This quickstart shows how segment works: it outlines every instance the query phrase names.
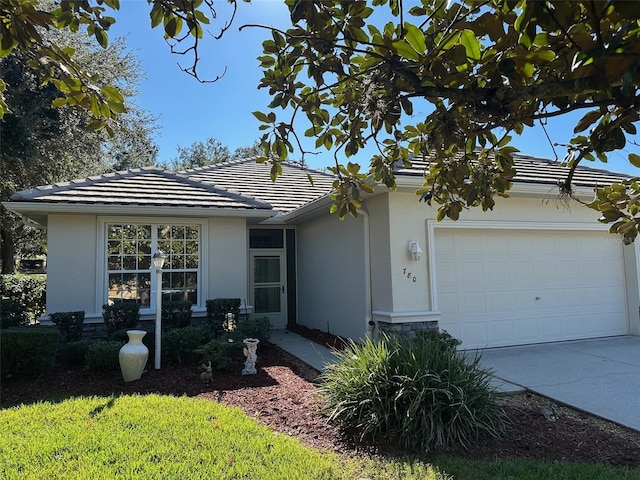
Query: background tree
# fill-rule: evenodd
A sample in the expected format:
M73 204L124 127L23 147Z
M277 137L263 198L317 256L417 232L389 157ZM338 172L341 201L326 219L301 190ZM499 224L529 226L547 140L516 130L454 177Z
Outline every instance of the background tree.
M155 164L157 150L151 137L155 128L154 119L128 101L136 94L136 87L140 77L140 66L136 58L126 51L124 40L118 40L106 49L96 48L93 42L85 37L61 32L52 32L45 35L60 45L73 45L78 62L92 75L101 75L107 81L119 86L129 108L119 116L120 127L110 136L103 130L87 130L87 126L92 120L88 112L67 107L52 107L61 95L52 84L41 85L38 76L27 65L27 59L19 50L0 60L0 74L8 86L6 101L11 110L0 121L0 169L2 173L0 180L0 200L4 201L17 191L33 187L116 170ZM0 233L2 241L2 273L13 273L15 252L42 253L43 245L42 232L27 225L17 216L0 207Z
M253 157L258 157L264 153L258 141L254 142L251 146L239 147L232 153L228 147L222 144L222 142L212 137L208 137L205 141L197 141L187 147L177 146L178 156L170 161L167 167L173 171L179 171L202 167L217 163Z

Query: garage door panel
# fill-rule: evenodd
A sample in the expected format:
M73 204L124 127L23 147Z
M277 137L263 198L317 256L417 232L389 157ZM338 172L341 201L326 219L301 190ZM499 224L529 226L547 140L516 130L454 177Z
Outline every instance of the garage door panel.
M533 253L536 255L547 255L551 252L556 253L556 241L555 237L542 237L537 239L533 244Z
M446 311L453 315L457 315L459 312L459 308L458 294L453 292L443 293L438 296L439 306L442 311Z
M561 299L560 293L557 288L540 288L536 290L537 294L534 300L536 303L536 310L542 313L549 310L557 310L563 303L563 299Z
M525 312L535 312L536 308L536 299L535 301L536 294L534 290L530 290L513 290L510 292L505 292L504 295L510 295L512 300L513 310L514 312L518 312L521 314Z
M483 248L481 240L470 236L462 236L454 235L453 239L453 243L456 252L463 252L467 255L475 256L482 254Z
M482 262L468 262L463 265L459 264L457 266L457 271L456 276L458 285L463 287L468 286L474 288L485 281L484 274L484 267Z
M485 303L487 307L487 313L496 313L511 312L513 311L512 300L509 292L501 291L490 291L486 292L486 299Z
M461 324L460 329L461 337L456 337L461 339L468 338L473 338L478 340L482 344L490 344L489 339L486 322L480 322L476 323L471 323Z
M513 261L510 266L510 273L511 283L522 284L528 285L531 280L535 276L534 271L534 264L531 260L523 261Z
M557 269L558 265L554 262L550 261L541 261L534 264L535 280L542 282L556 282L558 278L558 274Z
M485 281L490 284L499 286L502 285L508 285L510 282L510 277L509 272L510 266L509 262L501 260L493 260L485 266L484 271Z
M625 285L621 243L604 241L607 235L593 232L532 231L443 229L436 231L436 283L442 328L463 341L463 346L468 348L522 344L623 334L628 333ZM447 243L447 247L440 246L443 241ZM464 249L472 247L474 253Z
M482 237L482 244L483 248L482 253L485 255L491 256L504 257L509 248L509 242L508 238L504 237L490 237L492 238Z
M465 294L458 297L459 305L459 312L462 314L471 314L486 313L485 292L466 292Z
M537 320L535 317L525 317L514 320L514 328L517 336L516 340L513 344L527 343L534 342L540 337Z
M540 319L539 321L541 337L542 340L551 341L558 339L565 339L565 333L563 329L562 320L559 316L549 316Z
M533 251L532 243L532 239L524 234L508 236L509 240L509 247L508 254L511 256L523 256L530 257Z
M514 342L514 326L512 321L506 320L508 321L501 321L491 322L489 325L491 335L492 343L497 343L502 344L506 343L511 344Z

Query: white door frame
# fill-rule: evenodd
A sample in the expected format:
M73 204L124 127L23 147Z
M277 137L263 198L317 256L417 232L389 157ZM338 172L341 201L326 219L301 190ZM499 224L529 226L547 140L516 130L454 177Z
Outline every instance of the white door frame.
M251 249L249 257L249 275L250 283L249 287L250 301L253 306L255 316L265 316L269 317L273 328L285 328L287 323L287 307L286 264L286 257L284 249ZM279 257L280 278L279 282L266 282L264 287L269 288L278 287L280 298L280 312L260 312L255 300L255 289L256 285L255 278L255 259L263 257Z

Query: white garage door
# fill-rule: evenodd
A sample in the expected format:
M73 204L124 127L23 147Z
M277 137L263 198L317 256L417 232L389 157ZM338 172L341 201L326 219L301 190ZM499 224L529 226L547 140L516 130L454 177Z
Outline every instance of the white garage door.
M621 242L607 233L588 232L452 229L439 228L435 232L436 280L439 309L442 313L440 327L463 341L463 348L503 346L628 334L625 285Z

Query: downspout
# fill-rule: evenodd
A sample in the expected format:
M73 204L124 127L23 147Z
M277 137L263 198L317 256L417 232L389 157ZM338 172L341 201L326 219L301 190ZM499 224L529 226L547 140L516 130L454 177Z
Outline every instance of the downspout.
M368 212L360 209L358 213L362 215L363 219L363 231L364 267L365 299L365 306L366 310L365 317L365 337L373 339L376 328L375 322L372 319L372 298L371 275L371 262L370 239L370 218Z

